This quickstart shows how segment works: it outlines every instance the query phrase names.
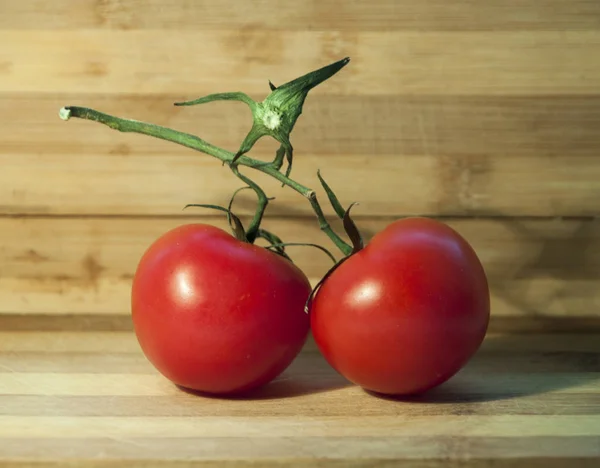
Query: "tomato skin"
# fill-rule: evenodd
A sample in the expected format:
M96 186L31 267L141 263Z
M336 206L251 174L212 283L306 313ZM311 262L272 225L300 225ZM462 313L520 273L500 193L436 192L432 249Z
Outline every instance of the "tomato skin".
M489 288L484 270L472 247L455 231L445 224L426 218L406 218L393 223L376 235L366 247L346 260L326 279L313 300L310 313L312 332L316 343L329 364L350 381L368 390L388 395L406 395L422 393L446 381L462 368L478 349L486 334L490 311Z
M310 321L304 306L311 289L308 279L296 266L282 257L261 247L239 241L219 228L202 224L188 224L173 229L156 240L142 257L133 280L132 293L132 315L136 336L146 357L164 376L179 386L207 393L222 394L246 392L268 383L286 369L300 351L307 337Z

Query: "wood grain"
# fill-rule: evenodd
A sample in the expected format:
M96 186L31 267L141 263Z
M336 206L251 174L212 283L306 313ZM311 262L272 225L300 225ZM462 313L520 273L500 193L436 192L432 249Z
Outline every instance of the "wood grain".
M600 459L600 157L600 2L593 0L427 0L319 1L105 0L3 0L0 11L0 467L311 467L512 468L597 467ZM180 209L189 202L226 203L238 183L218 162L180 147L137 135L124 135L85 121L60 122L56 113L63 105L82 105L191 132L234 152L250 126L249 112L232 103L175 109L172 102L220 91L244 91L261 100L268 92L267 79L279 84L346 55L353 60L341 73L311 93L292 137L297 158L293 175L314 188L319 167L345 204L360 200L356 215L367 238L404 214L440 216L473 244L489 276L492 295L492 328L479 352L462 372L430 394L400 401L371 395L350 384L327 365L310 338L300 356L278 380L253 394L230 400L196 395L174 387L145 360L130 327L129 294L136 263L147 246L170 227L198 220L225 226L223 218ZM258 176L274 200L264 224L288 240L327 243L302 198ZM314 283L330 266L321 252L298 248L289 250ZM272 156L276 144L262 140L254 154L264 160ZM251 197L240 197L235 206L245 221L253 206ZM527 335L495 334L495 330L535 331Z
M346 417L331 419L297 416L289 419L254 415L250 417L237 416L233 422L217 416L207 416L200 418L170 417L130 417L126 419L103 417L0 416L0 438L9 436L18 438L41 439L48 438L60 433L69 439L81 439L105 437L118 439L122 437L159 439L164 437L166 427L169 431L169 437L227 437L236 438L261 436L267 438L292 437L298 433L298 428L314 437L386 437L391 431L399 437L415 436L447 437L459 432L465 437L507 437L514 434L514 425L520 428L522 437L544 436L583 437L600 437L598 416L531 415L489 416L431 416L423 417L413 416L409 418L398 416ZM134 387L135 394L144 397L145 393ZM129 388L130 382L124 381L122 387ZM65 381L65 390L70 393L69 385Z
M28 373L24 375L4 377L0 389L0 393L24 395L92 396L167 396L179 391L158 375L142 375L131 373L105 374L87 373L63 375L48 373ZM600 384L594 381L584 384L580 382L590 376L573 373L539 373L531 375L497 374L488 375L484 383L473 379L463 379L463 385L469 386L474 394L484 393L493 396L500 389L510 388L512 393L517 395L526 392L529 387L542 388L560 387L555 393L565 392L573 395L580 394L592 394L600 392ZM37 421L33 418L19 429L13 417L0 417L0 437L11 435L24 438L28 426L49 426L42 421ZM132 420L129 432L135 431L135 427L140 427L140 432L130 435L142 437L160 433L160 421ZM199 434L214 425L213 436L218 436L217 420L210 420L208 426L196 426L193 419L188 426L184 421L178 430L176 424L171 425L174 432L180 431L179 436L192 436L195 430ZM586 427L584 417L578 420L564 420L564 424L573 426L575 433L577 426L582 431L578 435L600 435L593 431L593 426ZM453 426L442 429L442 434L429 429L431 435L451 435L457 428ZM277 432L270 434L261 430L259 415L253 415L257 430L272 438ZM85 437L85 433L67 432L65 436L74 438ZM387 420L374 421L384 432ZM60 431L60 427L47 428L46 437L56 431ZM44 437L44 432L35 434L32 430L29 435L34 438ZM77 428L73 421L68 419L62 424ZM370 435L358 432L346 434L357 437ZM343 425L329 428L331 432L343 429ZM245 436L230 429L229 434L233 436ZM285 427L278 426L280 436L285 434ZM116 425L114 420L109 419L106 424L110 426ZM371 429L371 435L384 435ZM540 435L556 435L556 433L545 433ZM308 424L298 419L297 423ZM111 436L120 437L117 432ZM432 425L436 427L436 422L432 420ZM88 433L87 437L95 437ZM244 425L250 425L250 420ZM352 424L350 419L345 421ZM505 436L506 432L498 435ZM597 376L592 376L595 381Z
M79 311L72 313L50 313L43 311L38 313L28 312L7 312L0 313L0 330L15 332L27 332L40 329L57 332L83 331L118 332L134 330L130 314L114 312L110 313L92 313ZM523 314L515 315L504 315L492 314L488 328L489 332L518 334L527 333L587 333L600 331L600 317L596 315L527 315Z
M553 157L551 165L546 158L509 156L491 161L484 158L400 155L379 155L372 159L367 155L299 156L292 176L317 191L327 214L333 214L313 168L319 168L345 205L359 201L358 215L383 216L417 215L432 216L598 216L600 212L600 159L566 156ZM0 162L5 168L2 177L8 183L0 185L1 213L11 215L181 215L183 207L189 203L226 204L234 191L243 184L213 158L189 152L185 154L167 154L155 157L142 155L132 156L25 154L17 156L13 153L0 155ZM266 215L312 216L311 207L303 197L289 188L284 188L266 175L246 170L276 200ZM238 209L238 214L250 214L254 207L245 193L241 198L248 201Z
M441 466L533 466L544 461L545 465L592 466L600 455L600 335L541 335L536 337L490 334L472 361L450 381L426 395L406 400L379 398L344 381L316 352L306 349L280 378L253 394L234 399L209 398L182 391L161 377L140 353L132 333L0 333L0 464L25 467L34 462L47 466L74 464L81 466L134 466L143 462L163 466L183 466L194 461L200 466L377 466Z
M259 0L255 2L78 0L5 0L0 8L0 325L28 331L42 322L50 328L127 330L130 282L139 256L155 237L174 225L194 219L217 220L198 212L180 212L188 202L225 204L238 183L217 161L177 146L138 135L119 134L97 124L79 121L61 122L56 113L63 105L81 105L194 133L234 152L249 128L250 114L238 102L177 109L171 103L213 92L241 90L260 100L268 93L267 79L279 84L347 55L353 60L343 71L311 93L292 136L296 157L294 178L316 188L316 170L320 168L345 205L359 200L356 215L369 236L400 215L444 216L473 243L489 274L493 300L493 326L505 330L584 330L598 323L598 228L595 220L600 214L600 61L600 5L596 0L444 1L377 0L365 2ZM268 211L266 223L290 240L324 241L303 198L260 176L256 177L276 199ZM327 261L316 252L294 251L313 282L327 270ZM262 140L253 154L263 160L273 156L275 142ZM252 197L241 197L235 208L246 217L253 209Z
M67 360L61 363L71 368L76 364L76 356L84 358L90 354L111 359L114 355L139 354L139 347L135 335L130 331L98 332L92 329L73 331L46 331L39 328L26 331L0 331L0 351L5 357L18 356L22 358L32 355L48 353L48 360L59 359L61 354ZM486 337L480 353L497 353L500 359L510 359L513 352L518 355L527 354L525 359L532 362L541 371L547 371L543 362L551 363L553 369L557 371L557 363L565 357L583 358L580 364L566 371L576 371L581 370L580 366L598 366L598 357L593 355L598 351L598 333L590 330L590 333L542 333L531 335L496 333L489 333ZM308 338L304 350L310 352L317 351L313 340ZM542 353L548 357L552 357L552 361L546 361L535 353ZM49 370L62 364L57 361L49 366ZM322 367L312 366L315 372ZM531 371L527 368L522 371Z
M41 5L33 0L4 0L0 28L35 29L40 21L46 29L164 29L168 30L191 29L223 29L224 20L229 28L302 30L306 29L354 31L383 30L495 30L596 29L600 24L600 9L594 0L573 0L567 3L561 0L488 0L484 2L469 0L446 1L442 0L425 0L418 2L407 0L378 0L374 2L348 2L341 4L335 0L307 0L295 4L282 0L261 1L250 4L233 0L197 0L193 2L182 0L170 0L166 9L164 1L152 0L122 2L117 0L57 0Z
M243 90L248 93L265 93L268 79L281 83L349 55L353 64L344 74L344 78L335 77L321 90L315 90L315 94L354 95L426 94L441 95L497 95L537 96L550 94L579 95L597 94L600 90L600 65L596 59L600 43L600 31L547 31L355 32L268 31L264 29L244 31L235 30L181 30L175 35L158 34L150 30L62 30L50 31L0 30L0 54L5 71L0 78L0 92L56 93L66 91L77 92L128 93L142 95L176 91L197 95L226 90Z
M138 261L146 248L156 237L182 223L196 221L188 218L35 218L0 218L0 262L2 269L0 280L0 313L53 314L128 314L131 282ZM499 219L444 219L473 245L481 259L490 281L493 300L492 316L567 317L575 318L598 317L600 262L600 223L595 220L513 220ZM274 218L266 220L265 227L281 235L284 240L292 238L296 241L328 241L314 223L304 218ZM331 262L322 252L308 248L289 248L290 254L314 282L331 267ZM393 218L367 218L360 220L360 226L367 239L391 222ZM222 217L203 217L197 219L225 228L227 222Z
M600 214L600 160L596 157L600 141L596 130L600 124L600 101L594 98L534 99L432 98L337 98L331 97L308 104L294 137L297 158L293 177L316 188L315 168L320 168L343 201L361 201L361 210L372 215L420 214L429 215L594 216ZM0 179L0 214L175 214L188 202L224 203L240 183L213 158L162 141L138 135L122 135L100 125L77 121L65 123L53 115L64 103L77 103L195 133L218 145L235 151L246 132L249 116L235 105L217 105L181 110L170 105L175 97L147 98L92 97L69 95L56 98L0 98L0 134L5 145L0 152L0 162L4 169ZM308 215L310 208L303 198L262 175L256 177L278 201L272 207ZM258 146L257 157L267 160L277 148L272 140L262 140ZM31 128L19 124L23 120L31 121Z
M525 97L498 96L423 96L419 95L351 96L314 95L310 93L291 137L300 162L305 155L356 155L369 156L369 162L376 162L379 155L470 157L473 161L514 156L552 160L558 157L587 158L590 165L597 157L600 140L597 129L600 124L600 95L575 96L554 95ZM151 122L195 134L212 143L236 151L251 125L251 114L242 103L220 102L191 107L176 107L172 104L181 99L196 97L196 93L186 94L135 95L98 93L90 90L85 93L36 94L32 93L0 93L0 128L3 144L2 153L37 154L43 148L43 154L63 154L74 159L80 155L133 156L185 155L192 151L168 142L134 134L119 134L99 124L74 120L66 123L58 118L58 110L67 104L92 107L104 112ZM271 156L277 147L269 138L261 139L253 152L263 157ZM266 89L255 97L259 99L266 95Z
M236 417L243 415L260 417L268 414L274 416L294 417L299 412L296 406L275 405L267 399L253 401L250 406L247 401L227 404L227 406L206 404L199 406L191 399L183 398L176 394L171 394L166 396L138 395L81 396L75 395L53 395L53 406L48 406L48 397L43 395L33 395L3 396L0 402L4 415L19 416L35 416L40 414L72 417L110 417L114 418L133 417L174 417L202 418L216 406L220 406L219 416ZM598 400L598 393L579 393L569 402L565 402L565 394L560 392L544 395L544 405L540 405L535 395L519 395L519 408L505 399L482 402L453 402L453 412L460 414L472 413L492 416L533 414L550 416L559 413L573 415L599 415ZM323 392L304 396L303 414L309 416L342 417L352 412L353 400L359 392L339 389L349 401L344 403L339 396ZM417 405L400 405L387 408L387 414L391 416L411 417L416 416L443 416L448 414L444 404L421 403ZM381 412L379 401L362 400L360 413L364 416L376 415ZM302 355L301 360L309 357Z

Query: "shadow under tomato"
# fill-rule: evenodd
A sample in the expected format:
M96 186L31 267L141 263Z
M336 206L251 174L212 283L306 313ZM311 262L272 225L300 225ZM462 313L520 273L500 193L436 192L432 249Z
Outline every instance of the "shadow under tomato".
M581 335L580 340L585 340L592 345L574 347L570 344L561 347L561 340L573 339L567 336L557 335L552 339L553 346L542 346L537 351L534 346L525 345L528 341L542 339L534 335L488 336L481 349L463 369L450 379L441 385L421 394L406 396L393 396L365 390L366 393L377 398L401 402L451 404L497 401L562 391L595 382L599 379L600 367L600 344L593 346L597 335Z
M230 400L266 400L298 397L338 390L353 385L333 370L317 352L303 351L285 372L269 383L259 388L247 392L227 394L214 394L201 392L178 386L184 392L206 398Z

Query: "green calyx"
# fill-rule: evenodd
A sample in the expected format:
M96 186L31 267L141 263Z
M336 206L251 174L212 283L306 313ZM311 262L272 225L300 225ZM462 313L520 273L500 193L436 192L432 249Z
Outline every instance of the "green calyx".
M290 135L298 118L302 114L303 105L309 91L341 70L351 60L347 57L341 60L297 78L278 87L269 81L271 92L263 102L256 102L244 93L238 92L213 94L190 101L174 103L178 106L185 106L201 104L219 100L233 100L246 103L250 107L253 117L253 124L249 132L242 142L231 163L235 165L240 157L250 151L258 140L264 136L270 136L281 144L272 163L277 170L281 169L285 157L288 162L286 177L290 175L293 159L293 149L290 139Z
M353 254L358 252L364 248L364 241L360 232L350 215L350 212L353 207L359 203L355 202L353 203L346 209L344 209L339 200L318 169L317 176L327 196L332 207L337 215L343 222L344 229L352 244L352 250L348 255Z

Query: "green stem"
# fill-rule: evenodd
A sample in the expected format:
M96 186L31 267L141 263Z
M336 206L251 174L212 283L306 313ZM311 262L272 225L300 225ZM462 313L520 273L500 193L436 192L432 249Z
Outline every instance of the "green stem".
M241 173L240 172L237 165L230 165L232 172L252 189L254 190L257 196L257 202L258 204L253 218L246 233L246 237L248 242L252 243L256 240L259 228L265 211L269 202L269 199L266 194L259 185Z
M59 115L64 121L72 117L98 122L121 132L129 132L143 134L175 143L204 153L214 157L226 163L231 163L235 154L213 145L196 136L153 124L130 119L124 119L107 114L85 107L70 106L61 108ZM318 219L321 230L326 234L344 255L349 255L352 251L352 247L345 242L340 236L335 233L327 221L317 199L315 192L311 189L291 179L282 173L272 164L266 164L262 161L243 155L237 158L236 164L252 168L269 175L301 194L308 199Z
M257 103L246 94L241 92L230 92L228 93L217 93L202 97L191 101L179 102L175 103L175 106L189 106L207 103L219 100L227 100L240 101L245 103L254 111Z

